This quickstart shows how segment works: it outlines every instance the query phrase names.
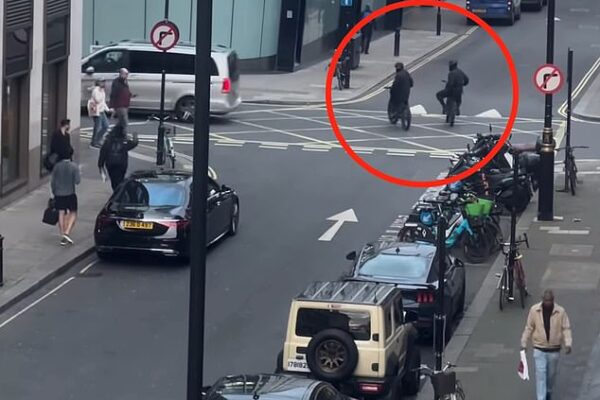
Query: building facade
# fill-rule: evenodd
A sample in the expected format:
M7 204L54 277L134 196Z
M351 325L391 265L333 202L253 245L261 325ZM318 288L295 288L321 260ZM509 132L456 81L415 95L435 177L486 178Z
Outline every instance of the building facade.
M49 137L64 117L72 120L73 146L78 149L78 130L80 118L79 97L80 93L81 26L82 4L80 0L1 0L0 5L0 76L1 82L0 109L0 207L41 185L46 181L48 173L42 168L42 160L48 151Z
M298 65L310 63L331 53L339 38L339 32L342 22L340 16L343 5L349 1L331 0L213 0L213 20L212 39L213 45L222 45L236 50L240 59L240 68L245 72L277 69L278 50L282 47L294 46L294 64ZM148 39L152 26L164 17L165 0L84 0L83 55L89 54L95 47L123 40L133 40ZM169 19L178 25L182 40L191 43L195 42L195 28L196 0L170 0L169 11ZM351 5L357 12L368 3L374 8L378 8L386 4L386 0L350 0ZM292 40L291 44L279 42L282 38L280 31L288 22L292 24L293 38L283 34L283 40Z

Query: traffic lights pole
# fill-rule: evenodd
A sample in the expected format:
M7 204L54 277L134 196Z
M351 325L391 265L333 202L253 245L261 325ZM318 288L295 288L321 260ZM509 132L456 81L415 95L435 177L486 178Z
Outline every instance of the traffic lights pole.
M544 125L540 150L540 178L538 210L538 220L543 221L552 221L554 218L553 211L554 189L554 153L556 145L553 136L552 120L553 104L553 94L545 94L545 106ZM547 53L546 60L547 64L553 64L554 60L554 37L555 15L555 0L548 0L547 31Z
M437 249L439 266L438 275L437 304L436 312L434 318L434 335L435 371L442 371L443 355L445 344L445 331L446 317L444 313L445 307L445 284L446 262L446 237L447 221L442 214L438 220L437 229Z
M157 166L161 166L165 164L164 144L165 130L164 124L165 116L165 97L166 75L167 52L163 50L162 58L161 81L160 102L159 121L157 143L156 162ZM168 20L169 16L169 0L165 0L164 20Z
M206 216L208 184L209 125L211 45L212 21L212 0L196 0L197 9L196 20L195 95L193 161L192 208L191 242L196 244L191 246L190 291L189 301L188 352L187 400L198 400L202 398L204 349L204 335L206 271L207 215Z

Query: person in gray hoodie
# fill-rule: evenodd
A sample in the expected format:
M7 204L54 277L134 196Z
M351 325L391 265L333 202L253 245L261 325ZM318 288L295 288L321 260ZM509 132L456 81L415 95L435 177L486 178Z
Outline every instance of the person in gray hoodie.
M74 243L70 236L76 221L78 205L76 193L76 187L81 181L79 168L75 163L68 159L63 159L56 164L52 170L51 185L52 191L55 201L55 206L59 213L59 226L61 237L60 245L64 246Z

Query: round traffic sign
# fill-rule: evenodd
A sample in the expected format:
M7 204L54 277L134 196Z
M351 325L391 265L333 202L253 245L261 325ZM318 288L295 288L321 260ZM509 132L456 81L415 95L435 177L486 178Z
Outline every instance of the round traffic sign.
M158 49L163 51L167 51L174 47L178 43L179 39L179 29L173 22L166 20L158 22L154 25L151 31L150 36L151 43Z
M544 64L537 69L534 75L534 84L539 91L544 94L554 94L560 91L564 83L564 76L561 70L556 66L552 64Z

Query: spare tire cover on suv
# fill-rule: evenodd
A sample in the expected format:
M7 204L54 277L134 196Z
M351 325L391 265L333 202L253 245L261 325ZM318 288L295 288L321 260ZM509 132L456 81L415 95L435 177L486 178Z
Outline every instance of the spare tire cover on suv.
M350 377L353 373L358 363L358 350L353 338L349 333L339 329L327 329L320 332L313 337L309 343L306 354L308 367L317 379L330 382L342 381Z

